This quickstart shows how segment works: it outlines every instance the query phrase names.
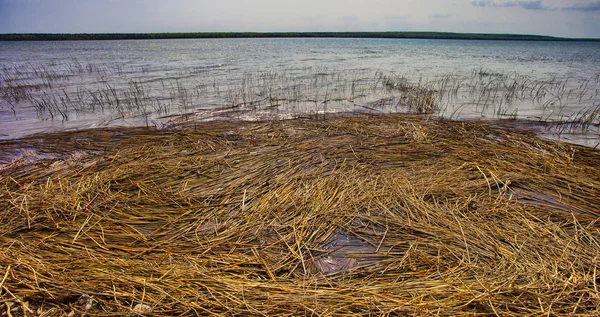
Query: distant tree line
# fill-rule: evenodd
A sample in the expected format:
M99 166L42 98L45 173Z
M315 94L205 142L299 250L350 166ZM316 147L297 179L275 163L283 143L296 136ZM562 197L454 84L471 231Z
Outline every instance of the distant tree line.
M46 33L0 34L0 41L62 41L85 40L131 40L154 39L180 39L193 38L197 39L226 38L374 38L415 39L452 39L475 40L511 40L534 41L600 41L600 39L578 39L531 35L505 34L461 33L431 32L197 32L195 33L82 33L68 34Z

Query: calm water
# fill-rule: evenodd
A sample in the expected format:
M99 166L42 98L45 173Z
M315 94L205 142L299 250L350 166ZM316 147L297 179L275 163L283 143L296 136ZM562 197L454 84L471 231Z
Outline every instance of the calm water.
M163 126L181 113L202 121L221 118L247 119L269 117L285 117L301 114L320 114L339 111L383 112L426 112L452 119L482 118L495 119L524 119L554 123L547 131L548 135L591 146L598 144L598 121L600 117L600 43L570 42L525 42L434 40L348 39L223 39L215 40L97 41L67 42L0 42L0 138L13 138L33 133L75 128L116 125L144 125Z

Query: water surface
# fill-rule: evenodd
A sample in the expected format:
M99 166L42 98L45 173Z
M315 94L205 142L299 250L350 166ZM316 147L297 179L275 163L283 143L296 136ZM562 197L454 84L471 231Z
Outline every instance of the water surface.
M483 118L490 119L520 119L556 123L547 132L552 136L592 146L598 143L598 121L600 110L600 42L550 42L394 39L321 39L199 39L47 42L0 42L0 138L12 138L34 133L76 128L116 125L151 125L161 127L180 114L189 114L200 121L224 117L240 119L293 116L299 114L315 115L340 111L385 112L425 112L451 119Z

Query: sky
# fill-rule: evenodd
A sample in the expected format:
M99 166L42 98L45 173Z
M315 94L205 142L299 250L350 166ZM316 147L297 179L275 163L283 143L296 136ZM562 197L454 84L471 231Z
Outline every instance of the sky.
M495 0L262 0L0 0L0 33L134 33L167 32L274 32L347 31L425 31L487 33L530 34L582 38L600 38L600 0L547 0L525 1Z

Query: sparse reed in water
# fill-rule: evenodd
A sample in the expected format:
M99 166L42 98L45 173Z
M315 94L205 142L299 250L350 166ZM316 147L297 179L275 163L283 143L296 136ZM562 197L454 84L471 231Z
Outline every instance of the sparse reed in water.
M17 66L4 66L0 71L0 108L8 107L16 118L31 107L41 120L75 120L78 116L93 113L119 118L143 118L147 126L151 120L159 121L169 116L200 112L209 109L232 109L236 111L256 111L278 116L282 114L323 116L332 112L401 112L430 113L448 119L483 118L533 119L546 122L569 121L591 123L571 125L571 129L561 131L579 130L591 133L588 128L600 123L597 116L590 116L598 106L598 76L576 80L554 78L542 80L515 73L506 73L480 68L467 75L447 74L439 77L417 80L398 74L363 68L353 69L335 69L324 66L230 73L224 66L191 67L171 75L138 65L102 64L72 60L45 65L29 64ZM154 71L156 76L144 76Z

